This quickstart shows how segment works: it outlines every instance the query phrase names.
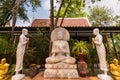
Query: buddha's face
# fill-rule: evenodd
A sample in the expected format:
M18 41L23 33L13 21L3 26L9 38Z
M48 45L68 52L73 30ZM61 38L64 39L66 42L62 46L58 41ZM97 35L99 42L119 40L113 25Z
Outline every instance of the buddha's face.
M62 40L63 38L62 32L60 30L58 33L58 40Z

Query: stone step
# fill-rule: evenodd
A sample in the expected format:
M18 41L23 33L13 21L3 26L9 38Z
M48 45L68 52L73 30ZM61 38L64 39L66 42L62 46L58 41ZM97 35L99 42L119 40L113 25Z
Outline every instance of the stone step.
M48 78L50 79L46 78L43 77L44 73L45 72L40 72L31 80L97 80L99 79L95 76L85 77L80 77L77 79L55 79L57 78L52 79Z

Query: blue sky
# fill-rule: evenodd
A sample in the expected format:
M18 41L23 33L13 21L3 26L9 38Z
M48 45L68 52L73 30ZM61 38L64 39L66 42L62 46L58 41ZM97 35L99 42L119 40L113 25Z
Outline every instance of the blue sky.
M17 21L16 26L30 26L33 20L36 19L45 18L49 18L49 12L50 6L50 2L49 1L51 0L41 0L42 4L41 2L42 6L43 7L38 7L36 11L37 12L32 12L32 9L31 8L27 8L28 10L28 12L27 13L30 21L28 22L29 21L24 22L18 18ZM87 5L85 9L85 10L88 14L89 12L88 6L91 6L92 7L96 5L101 6L105 6L112 9L114 15L120 15L120 2L117 1L119 0L101 0L101 2L97 2L94 4L90 3L90 0L86 0L86 3ZM54 2L55 6L57 6L59 5L55 3L57 2ZM53 0L55 1L57 0Z
M24 21L19 19L18 17L17 20L16 26L30 26L33 20L36 19L45 18L49 18L49 9L47 9L46 5L47 7L46 2L48 0L41 0L41 4L42 6L37 8L35 12L32 12L32 8L31 7L27 7L28 12L27 12L29 19L29 21L25 21L24 23Z

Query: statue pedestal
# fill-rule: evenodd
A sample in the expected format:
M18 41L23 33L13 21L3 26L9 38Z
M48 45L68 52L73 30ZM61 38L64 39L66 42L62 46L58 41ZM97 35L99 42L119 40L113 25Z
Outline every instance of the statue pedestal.
M110 76L103 74L98 74L97 77L101 80L113 80Z
M63 63L60 63L56 64L46 64L45 67L46 68L44 73L44 77L47 78L78 78L78 76L79 78L78 73L76 69L77 68L76 64L67 64Z
M17 74L11 77L13 78L10 80L25 80L25 75L23 74Z

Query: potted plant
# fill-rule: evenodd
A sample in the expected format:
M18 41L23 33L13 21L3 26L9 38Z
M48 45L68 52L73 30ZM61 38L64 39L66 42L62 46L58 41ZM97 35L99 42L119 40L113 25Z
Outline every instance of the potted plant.
M89 53L89 51L87 43L84 41L79 41L77 40L74 44L72 50L73 53L79 57L78 68L79 73L81 77L82 77L86 76L87 70L87 64L84 60L84 55L90 54Z

